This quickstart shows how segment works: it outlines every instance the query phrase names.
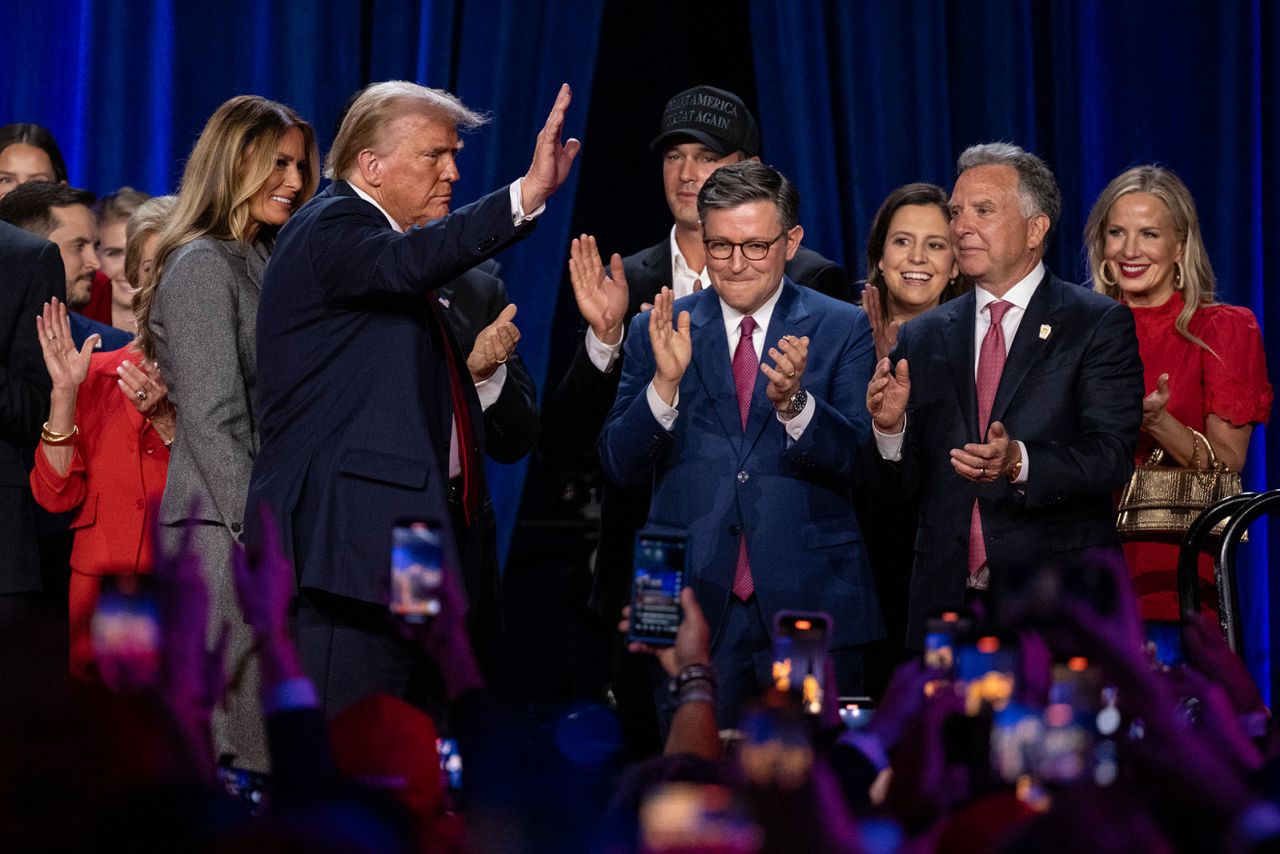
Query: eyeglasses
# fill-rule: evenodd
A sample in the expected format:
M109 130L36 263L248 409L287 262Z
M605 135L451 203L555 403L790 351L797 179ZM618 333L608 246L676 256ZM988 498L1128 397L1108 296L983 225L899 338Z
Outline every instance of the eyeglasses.
M767 257L773 245L787 234L785 230L769 241L756 240L739 243L732 242L721 239L711 239L703 241L707 254L718 260L727 260L731 258L735 248L740 248L744 257L751 261L761 261Z

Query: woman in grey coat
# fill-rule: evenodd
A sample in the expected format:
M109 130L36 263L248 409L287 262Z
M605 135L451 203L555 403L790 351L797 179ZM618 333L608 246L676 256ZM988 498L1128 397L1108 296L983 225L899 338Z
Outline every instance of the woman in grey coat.
M189 520L194 526L193 542L202 559L211 602L210 645L226 623L230 628L227 663L229 679L226 700L214 708L213 735L217 754L234 754L235 765L267 771L268 759L257 690L258 677L250 633L235 602L230 559L243 527L248 481L259 442L253 401L256 372L255 319L263 272L276 231L315 191L318 181L318 154L313 129L287 106L256 96L241 96L226 101L209 119L187 162L173 218L160 235L151 284L136 295L140 345L148 358L158 360L177 411L177 429L159 518L172 549Z

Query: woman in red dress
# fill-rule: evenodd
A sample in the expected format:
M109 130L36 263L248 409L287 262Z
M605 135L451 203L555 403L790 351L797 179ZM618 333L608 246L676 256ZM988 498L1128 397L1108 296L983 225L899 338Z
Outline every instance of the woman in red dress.
M1095 289L1128 304L1133 311L1148 391L1136 463L1143 464L1157 445L1164 448L1166 465L1208 467L1208 456L1194 430L1206 437L1219 461L1235 472L1243 469L1253 425L1267 422L1273 401L1259 326L1249 309L1215 302L1213 272L1203 243L1195 203L1183 182L1168 169L1152 165L1131 168L1110 182L1095 203L1085 228L1085 241ZM1178 618L1176 570L1178 545L1171 542L1130 542L1124 548L1144 619L1173 620ZM1201 603L1216 611L1212 559L1200 557Z

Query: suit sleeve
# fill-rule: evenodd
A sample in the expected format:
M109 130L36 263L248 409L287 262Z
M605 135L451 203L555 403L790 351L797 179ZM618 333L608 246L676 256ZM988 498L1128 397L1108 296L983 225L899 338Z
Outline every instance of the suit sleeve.
M507 377L497 401L484 414L486 453L500 463L514 463L532 451L537 439L539 422L535 384L517 351L506 363ZM504 283L498 278L494 296L487 309L484 325L493 323L509 303ZM495 268L493 275L498 276Z
M237 343L237 326L254 320L239 316L235 291L239 277L225 256L210 247L187 252L165 271L161 284L165 328L170 341L168 365L162 366L171 386L178 391L176 403L178 439L187 449L214 506L203 508L202 517L229 525L243 522L245 498L252 467L253 428Z
M668 431L653 415L646 397L646 390L654 377L655 365L648 334L649 312L634 317L628 329L624 352L624 365L617 396L600 436L599 452L604 474L620 486L640 486L651 482L655 465L670 449L674 441L674 432L682 429L682 420L677 420L673 431Z
M16 314L9 349L0 362L0 429L5 440L20 446L34 446L39 438L41 426L47 417L50 401L51 382L44 364L34 321L41 312L44 303L55 297L65 301L65 278L60 253L54 244L46 242L32 264L28 281L9 281L5 286L23 294L15 303Z
M449 215L401 234L387 227L385 216L359 198L341 198L320 213L310 242L311 262L322 285L333 300L356 301L379 295L403 295L424 293L457 277L481 261L504 248L533 229L533 222L516 228L511 217L509 189L505 187Z
M832 263L819 270L810 280L807 286L823 294L850 304L855 302L853 288L844 269L836 264Z
M1032 463L1031 476L1026 485L1026 504L1028 508L1055 504L1074 497L1111 491L1122 487L1133 472L1135 449L1142 418L1143 372L1132 314L1125 305L1117 303L1107 309L1094 328L1093 336L1085 352L1075 391L1080 407L1080 428L1074 441L1068 444L1026 441L1027 453Z
M824 474L850 484L854 479L859 457L858 450L870 437L870 416L865 407L866 389L874 364L874 351L868 319L863 311L857 309L852 328L843 342L840 353L833 367L830 400L814 393L814 402L817 408L812 420L800 438L784 451L784 458L803 469ZM821 347L823 342L816 336L810 347Z
M584 340L580 340L569 369L552 394L543 414L543 446L558 459L568 462L593 453L619 388L619 380L625 365L625 357L607 373L601 372L590 360Z

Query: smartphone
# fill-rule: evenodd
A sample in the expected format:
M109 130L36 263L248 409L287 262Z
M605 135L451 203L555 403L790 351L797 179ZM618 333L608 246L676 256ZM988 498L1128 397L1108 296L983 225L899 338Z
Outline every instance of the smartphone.
M268 776L257 772L220 762L217 769L217 775L226 792L239 801L255 816L259 815L266 806L269 781Z
M1148 655L1154 664L1164 670L1168 670L1182 666L1186 662L1182 645L1182 624L1177 621L1159 621L1149 620L1144 622L1145 648Z
M673 646L682 618L680 596L686 574L686 551L684 538L657 534L642 531L636 535L628 640L655 646Z
M775 688L799 698L802 710L807 714L816 715L820 713L827 693L826 678L826 664L829 647L832 621L828 614L820 612L779 611L775 616L772 673Z
M422 624L439 614L441 607L439 592L444 570L441 526L437 523L423 520L402 520L393 527L390 577L391 589L389 606L391 613L408 623Z
M154 684L159 672L161 644L161 633L158 609L151 577L146 576L105 576L91 623L92 644L99 671L106 684L116 690L132 690Z
M859 730L865 727L872 719L876 705L872 698L863 696L855 697L841 697L837 700L839 714L842 722L848 730Z
M1064 785L1076 782L1094 771L1098 713L1101 707L1101 690L1099 675L1084 657L1074 657L1066 662L1053 665L1048 704L1043 713L1044 729L1034 760L1036 778L1048 784Z
M985 636L977 639L975 643L958 646L956 653L956 681L965 698L965 714L970 717L977 717L985 708L1000 712L1013 698L1015 668L1017 663L1016 647L1002 642L996 636Z

